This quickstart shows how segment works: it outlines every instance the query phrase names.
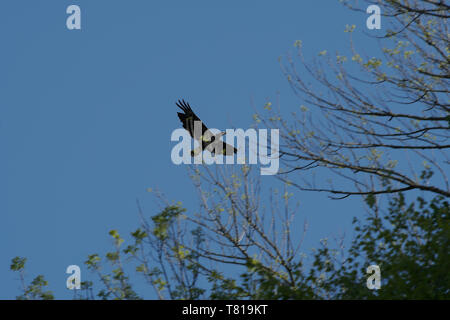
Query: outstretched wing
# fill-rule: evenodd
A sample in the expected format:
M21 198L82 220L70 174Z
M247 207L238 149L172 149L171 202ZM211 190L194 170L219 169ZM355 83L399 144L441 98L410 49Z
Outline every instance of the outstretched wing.
M225 156L229 156L235 154L233 153L237 153L237 149L234 147L224 142L223 141L222 152Z
M205 125L192 110L189 104L183 100L179 100L175 104L185 113L177 113L179 118L182 123L184 129L186 129L190 133L191 137L198 141L203 143L209 140L213 135ZM194 127L195 121L200 121L202 126L201 132L194 132Z
M216 153L218 154L222 154L226 156L230 156L237 152L237 149L229 144L226 143L221 140L209 144L206 148L207 150L214 154Z

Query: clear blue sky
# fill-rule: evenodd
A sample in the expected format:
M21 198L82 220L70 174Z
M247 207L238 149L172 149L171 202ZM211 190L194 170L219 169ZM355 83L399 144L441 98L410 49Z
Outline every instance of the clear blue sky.
M248 128L252 122L251 99L260 107L279 92L286 112L302 103L294 97L276 59L293 49L294 40L302 40L306 56L313 57L326 48L331 53L348 47L348 34L343 32L347 23L357 25L357 35L365 26L365 16L349 11L334 0L310 1L223 1L71 0L1 0L0 5L0 229L0 298L12 299L19 293L19 282L16 275L9 271L10 259L17 255L28 257L28 280L38 274L44 274L58 298L70 298L71 294L65 287L67 265L76 264L82 266L82 277L93 278L82 265L89 253L104 253L112 247L107 231L114 229L125 235L136 228L139 222L135 198L142 200L147 215L154 213L157 207L145 189L158 186L171 199L180 200L189 208L195 208L195 192L183 166L176 167L170 160L171 132L180 126L174 102L181 97L188 100L196 112L210 127L225 128L232 122L235 127ZM302 213L311 226L305 246L312 247L321 238L344 231L350 232L350 221L353 216L363 214L359 200L328 201L326 195L296 192L295 197L302 203ZM66 29L66 8L72 4L80 5L82 13L82 31ZM373 39L359 36L359 46L367 48L376 47ZM268 187L275 179L264 176L263 183Z

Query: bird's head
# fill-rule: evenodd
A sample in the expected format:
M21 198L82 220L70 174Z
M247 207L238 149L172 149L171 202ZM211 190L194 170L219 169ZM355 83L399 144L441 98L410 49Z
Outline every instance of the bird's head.
M216 139L218 139L226 134L226 132L222 132L224 131L220 132L213 137Z

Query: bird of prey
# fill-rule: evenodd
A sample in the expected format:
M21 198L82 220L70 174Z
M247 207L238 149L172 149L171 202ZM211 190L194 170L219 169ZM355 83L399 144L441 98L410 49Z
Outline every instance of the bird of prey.
M237 149L219 139L223 136L226 132L221 132L215 135L211 132L192 110L189 104L183 100L178 100L176 104L184 113L177 113L180 120L182 124L184 129L188 131L192 138L198 141L200 146L194 150L191 151L191 156L194 157L195 156L205 149L209 151L214 155L216 150L221 153L227 156L237 153ZM194 130L196 121L198 130Z

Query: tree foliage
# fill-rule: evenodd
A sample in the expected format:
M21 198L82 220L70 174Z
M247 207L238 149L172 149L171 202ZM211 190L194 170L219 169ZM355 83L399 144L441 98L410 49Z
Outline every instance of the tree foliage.
M448 272L450 265L450 210L448 201L441 196L437 196L430 201L426 201L420 197L414 202L407 203L404 195L400 193L391 198L387 212L383 212L375 203L369 201L370 213L364 221L353 219L355 234L351 247L345 254L344 259L336 259L334 252L325 245L316 253L314 267L311 271L312 279L317 278L318 273L323 274L325 280L318 286L329 298L338 299L450 299L450 276ZM382 283L380 290L367 290L364 285L367 278L366 270L368 266L374 264L380 266Z
M382 10L385 35L372 38L380 44L379 50L365 54L353 42L354 26L347 26L346 31L350 38L349 53L328 54L326 50L320 52L318 57L310 62L304 55L301 41L295 41L296 55L289 54L280 64L290 85L300 101L300 106L288 109L293 111L291 117L283 117L281 106L265 106L265 114L255 116L267 126L280 129L282 140L280 151L285 166L283 179L291 182L301 190L329 192L333 198L342 198L353 195L383 194L419 190L450 197L450 190L447 176L449 161L448 155L450 118L449 97L449 69L450 55L448 21L448 5L441 1L377 1ZM343 1L351 9L363 11L371 2L366 2L357 7L353 6L354 1Z
M21 288L22 294L16 297L19 300L50 300L54 299L53 293L49 290L45 290L48 284L43 275L38 275L27 285L25 281L25 270L26 258L22 257L16 257L12 259L10 267L11 270L18 273L20 278Z
M301 100L301 106L288 117L283 117L280 105L276 108L269 101L264 107L268 114L255 115L255 121L280 130L281 138L280 153L285 166L278 189L263 189L258 175L248 166L221 167L192 166L190 173L200 204L194 209L169 200L159 191L153 192L160 206L159 211L150 215L137 203L141 223L125 240L116 229L109 232L114 245L111 252L90 254L84 264L96 278L82 283L82 289L75 292L75 299L140 299L143 295L133 283L138 278L160 299L450 299L450 245L448 165L449 131L449 58L448 6L442 1L388 0L378 2L385 22L389 24L387 32L376 39L381 43L380 51L368 56L359 51L353 43L354 26L347 26L346 31L350 36L350 54L320 52L316 60L308 62L304 56L301 40L295 42L296 56L288 55L281 67L290 85ZM354 233L349 248L341 238L333 244L324 238L316 251L304 250L303 243L308 223L300 221L301 209L292 199L293 189L330 192L333 197L362 196L367 206L367 214L353 223ZM36 277L28 286L25 282L25 258L15 257L10 268L20 275L22 293L18 299L52 299L52 295L43 276ZM381 272L381 289L368 290L366 269L370 265L379 265ZM343 1L350 9L364 11L349 1Z
M407 201L403 193L393 194L385 210L378 198L368 196L366 200L368 212L364 219L354 219L354 234L350 247L346 248L342 239L333 244L324 238L316 251L306 251L301 246L303 236L293 236L289 242L286 230L298 230L302 225L294 219L279 219L280 226L276 226L272 216L281 212L279 208L266 214L262 208L248 205L238 209L240 205L233 201L244 197L236 191L252 187L237 178L232 178L235 190L228 185L223 191L231 192L228 199L220 193L216 198L200 188L205 201L197 211L187 210L178 203L169 203L159 212L147 218L141 210L141 225L130 234L129 245L115 229L109 233L113 240L113 250L104 254L104 261L99 254L90 254L84 265L93 272L97 280L82 282L82 290L75 291L75 299L141 299L130 279L143 279L158 299L450 299L450 277L448 273L450 265L450 210L448 200L439 195L428 201L420 197L413 201ZM52 297L52 293L41 289L48 284L40 275L28 287L24 286L20 299L44 299ZM370 290L366 285L367 277L366 270L369 265L378 265L381 270L381 290ZM10 269L23 274L25 259L15 257ZM285 193L278 193L278 197L288 206L289 198ZM244 170L240 178L248 177L248 171ZM208 185L214 189L215 184L209 181ZM212 200L223 199L220 204ZM285 234L284 240L279 231ZM157 197L164 199L158 192Z

